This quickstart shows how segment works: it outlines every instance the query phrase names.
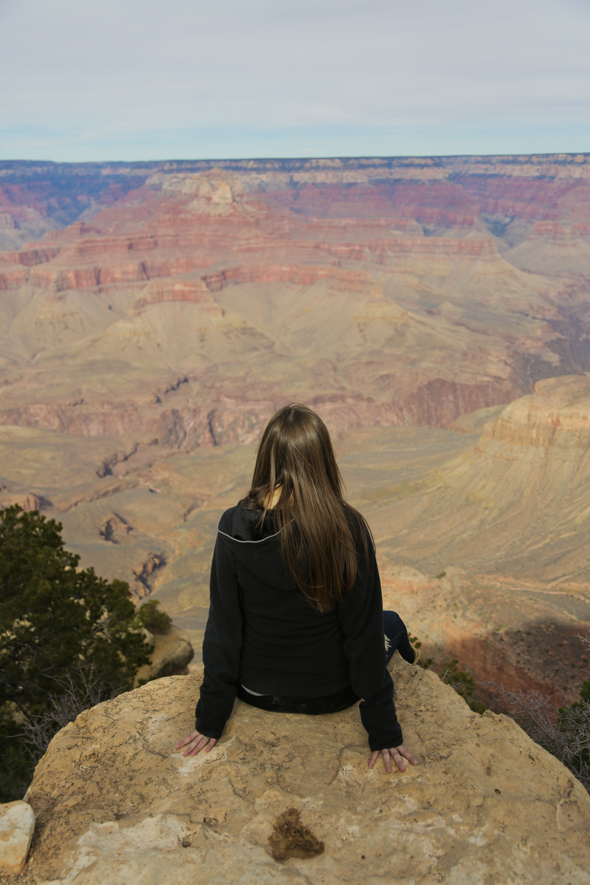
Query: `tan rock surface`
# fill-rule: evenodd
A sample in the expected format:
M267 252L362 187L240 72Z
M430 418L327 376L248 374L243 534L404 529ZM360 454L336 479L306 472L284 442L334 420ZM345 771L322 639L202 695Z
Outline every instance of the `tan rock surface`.
M419 757L419 765L388 776L380 766L369 771L367 741L356 708L332 716L312 717L270 714L238 703L222 739L210 754L186 759L172 747L191 728L199 681L197 676L165 678L86 712L57 735L38 766L27 797L37 815L38 827L29 871L40 882L60 881L73 885L173 882L306 883L449 883L453 885L493 883L586 885L590 877L590 797L563 766L534 744L510 719L492 714L476 715L432 673L404 664L396 655L391 665L406 746ZM289 859L278 861L271 857L286 819L296 822L283 846ZM303 844L310 856L300 857Z
M0 874L17 874L21 872L25 865L35 825L35 815L30 805L22 801L15 801L0 805Z

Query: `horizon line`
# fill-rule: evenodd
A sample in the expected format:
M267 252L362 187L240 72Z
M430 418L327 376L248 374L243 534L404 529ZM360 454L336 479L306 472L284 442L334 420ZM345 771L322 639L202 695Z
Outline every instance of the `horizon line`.
M80 165L88 166L97 165L145 165L165 163L211 163L256 162L297 162L302 163L327 160L338 161L363 160L381 161L396 160L428 160L495 159L552 158L573 158L582 157L590 159L590 151L556 151L550 152L479 153L437 154L394 154L380 155L374 154L326 155L294 156L221 157L166 158L143 160L62 160L14 158L0 159L0 167L9 164L38 164L75 166Z

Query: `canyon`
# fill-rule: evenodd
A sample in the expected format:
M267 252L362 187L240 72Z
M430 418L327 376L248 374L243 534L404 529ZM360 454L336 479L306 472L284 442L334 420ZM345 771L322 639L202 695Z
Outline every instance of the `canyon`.
M68 546L103 575L128 580L137 600L155 595L196 647L196 668L208 604L208 572L218 516L247 492L257 440L273 410L287 401L303 401L318 411L331 429L351 502L366 515L375 535L386 605L398 609L428 656L440 662L454 656L481 681L538 689L558 703L572 702L590 671L579 636L590 632L590 455L590 155L494 157L201 161L125 164L0 163L0 506L16 503L60 520Z

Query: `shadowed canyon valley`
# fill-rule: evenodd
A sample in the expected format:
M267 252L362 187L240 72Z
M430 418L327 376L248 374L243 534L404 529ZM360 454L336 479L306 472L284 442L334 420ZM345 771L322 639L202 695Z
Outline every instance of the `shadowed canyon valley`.
M63 523L67 546L102 575L128 580L138 600L154 595L199 649L208 606L208 571L218 516L247 492L257 439L275 407L302 400L320 413L331 429L350 500L366 515L375 535L386 605L398 609L429 655L440 661L455 657L480 680L540 689L560 703L573 700L590 669L580 639L590 628L590 155L92 164L0 162L0 503L35 508Z

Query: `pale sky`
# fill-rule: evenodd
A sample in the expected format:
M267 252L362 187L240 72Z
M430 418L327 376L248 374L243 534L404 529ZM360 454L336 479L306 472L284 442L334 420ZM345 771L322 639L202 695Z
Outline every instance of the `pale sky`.
M48 159L63 161L325 156L375 156L566 152L590 152L590 0L225 0L17 0L0 0L0 159Z

